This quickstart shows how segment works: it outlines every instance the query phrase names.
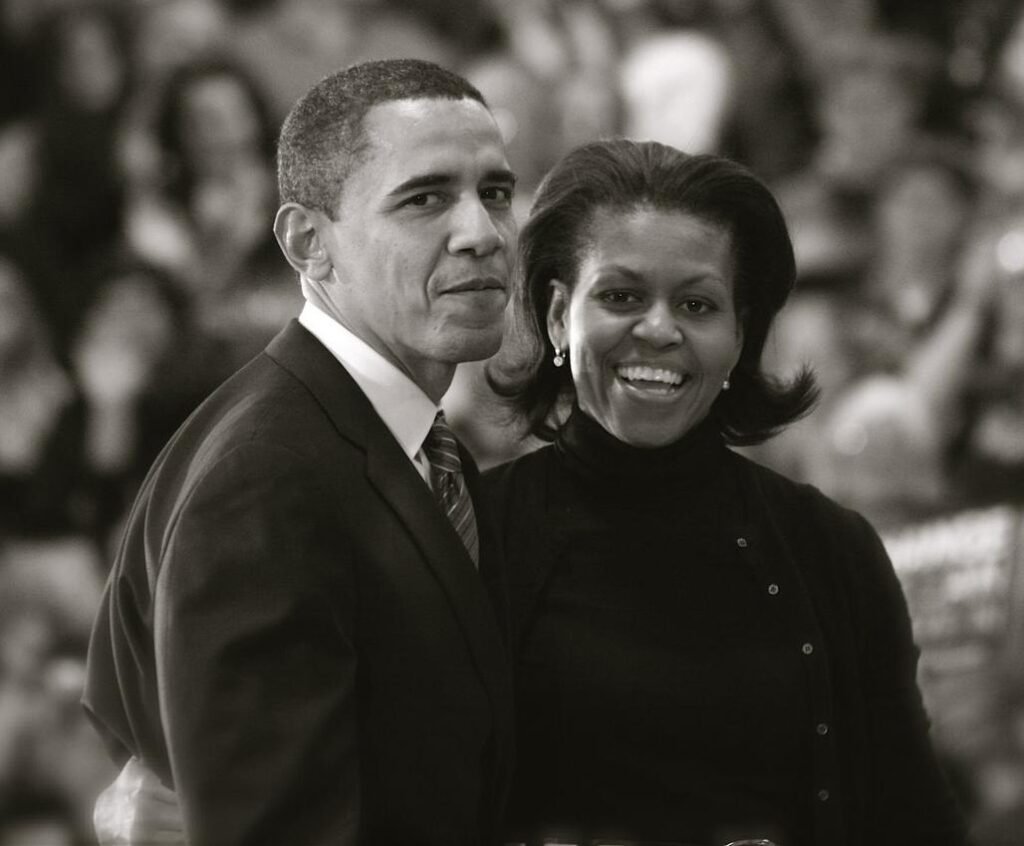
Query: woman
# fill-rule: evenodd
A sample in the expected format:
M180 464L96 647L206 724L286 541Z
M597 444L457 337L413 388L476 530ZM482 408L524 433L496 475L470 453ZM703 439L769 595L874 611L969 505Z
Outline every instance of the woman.
M491 472L490 482L503 532L517 631L518 771L507 818L510 842L717 844L762 837L783 844L963 844L962 825L929 746L926 720L914 679L916 654L899 585L876 534L860 516L735 454L726 445L757 443L809 409L816 391L806 371L786 386L764 375L759 364L768 329L794 283L794 259L784 221L770 193L744 169L721 158L686 155L660 144L609 141L579 147L556 166L540 187L519 248L525 283L518 289L516 338L533 338L527 365L492 369L493 384L525 415L531 433L554 443ZM154 818L167 809L154 800Z
M510 831L524 838L543 834L708 843L763 836L784 844L961 843L961 827L929 745L926 719L915 683L916 652L899 584L874 530L856 514L737 455L726 447L760 442L810 409L816 389L806 370L787 386L768 378L759 365L768 329L794 284L794 259L785 223L769 191L743 168L720 158L686 155L660 144L610 140L577 148L542 183L519 245L526 283L517 292L521 327L539 342L531 367L510 376L495 371L495 386L514 401L536 435L554 443L491 473L504 538L518 632L518 773L509 812Z

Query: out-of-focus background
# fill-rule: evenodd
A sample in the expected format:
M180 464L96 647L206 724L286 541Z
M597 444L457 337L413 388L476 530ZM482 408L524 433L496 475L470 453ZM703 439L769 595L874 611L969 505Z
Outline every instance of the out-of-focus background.
M157 449L203 396L266 342L300 306L298 285L272 242L274 133L292 101L323 74L354 61L397 56L429 58L463 72L483 90L500 121L520 183L518 214L524 215L536 182L557 157L580 141L615 134L663 140L691 151L723 152L748 164L777 192L791 225L802 278L767 353L781 375L809 361L819 374L824 396L814 415L752 455L864 512L882 531L905 587L923 657L921 676L938 743L981 846L1024 844L1024 111L1024 11L1017 0L42 0L0 0L0 846L89 844L92 799L114 774L78 707L89 627L126 508ZM485 467L530 447L511 438L477 367L463 367L445 405Z

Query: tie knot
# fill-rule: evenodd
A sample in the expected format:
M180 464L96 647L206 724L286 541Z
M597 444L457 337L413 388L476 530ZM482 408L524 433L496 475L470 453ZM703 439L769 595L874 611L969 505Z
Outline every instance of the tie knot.
M443 411L439 411L423 444L423 448L428 460L433 467L446 472L455 473L461 473L461 463L456 440L445 419Z

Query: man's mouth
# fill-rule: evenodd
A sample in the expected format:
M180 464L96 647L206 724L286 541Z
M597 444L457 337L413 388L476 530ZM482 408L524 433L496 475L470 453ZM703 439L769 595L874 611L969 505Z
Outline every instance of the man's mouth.
M498 277L490 276L485 277L475 277L455 284L445 289L444 293L449 294L472 293L478 292L493 291L505 292L507 286Z
M644 365L620 365L615 368L616 376L631 389L659 395L671 395L679 390L689 377L680 371L669 368Z

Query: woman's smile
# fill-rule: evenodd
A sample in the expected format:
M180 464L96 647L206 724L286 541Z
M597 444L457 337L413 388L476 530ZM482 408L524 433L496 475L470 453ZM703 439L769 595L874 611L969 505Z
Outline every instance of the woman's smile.
M688 381L688 376L679 370L662 366L623 364L614 368L617 377L625 389L635 392L643 399L675 398Z

